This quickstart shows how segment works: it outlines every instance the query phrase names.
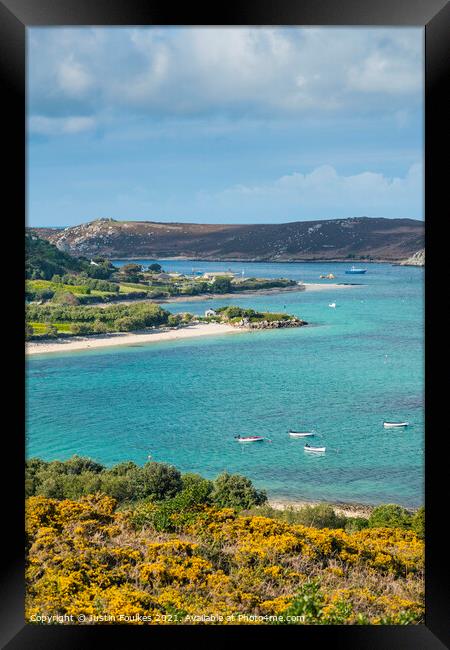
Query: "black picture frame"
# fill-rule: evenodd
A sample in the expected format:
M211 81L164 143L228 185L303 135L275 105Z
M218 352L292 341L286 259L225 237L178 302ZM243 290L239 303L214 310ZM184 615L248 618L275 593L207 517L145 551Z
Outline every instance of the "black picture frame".
M222 5L192 6L187 3L179 7L147 0L1 0L0 5L0 80L2 92L3 134L3 204L12 232L6 246L15 250L15 260L23 259L24 214L26 205L25 142L25 30L30 26L137 25L282 25L424 26L425 30L425 196L427 267L426 272L426 448L425 471L427 527L426 540L426 624L417 626L382 626L340 627L306 626L285 628L274 626L211 627L45 626L24 624L24 463L25 437L24 424L17 426L25 406L22 328L18 326L7 334L19 356L5 368L8 376L6 391L8 411L15 402L12 423L4 438L4 465L12 471L3 491L3 520L8 523L3 535L2 589L0 597L1 646L10 649L84 648L106 642L106 634L113 646L172 640L181 633L186 641L208 646L217 639L253 643L261 639L276 642L280 633L299 646L320 641L331 643L333 648L438 650L450 646L448 559L446 533L441 528L446 510L440 496L446 493L447 459L432 430L439 405L437 367L444 362L436 357L437 336L445 337L444 329L432 321L439 316L439 310L432 310L435 286L446 258L438 255L439 229L448 201L447 184L446 120L448 112L446 93L449 77L450 6L445 0L278 0L260 0L256 3L230 2ZM13 289L16 299L18 325L22 311L23 277L18 273Z

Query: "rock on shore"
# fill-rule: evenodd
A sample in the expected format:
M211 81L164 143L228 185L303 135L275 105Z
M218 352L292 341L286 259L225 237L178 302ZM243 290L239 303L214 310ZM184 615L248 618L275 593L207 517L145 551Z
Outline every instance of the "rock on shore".
M248 318L244 318L236 323L233 324L237 327L240 327L248 329L266 329L285 328L300 327L308 324L306 321L293 317L289 319L271 320L266 320L252 321Z
M412 255L411 257L404 261L400 263L400 265L407 266L425 266L425 249L421 249Z

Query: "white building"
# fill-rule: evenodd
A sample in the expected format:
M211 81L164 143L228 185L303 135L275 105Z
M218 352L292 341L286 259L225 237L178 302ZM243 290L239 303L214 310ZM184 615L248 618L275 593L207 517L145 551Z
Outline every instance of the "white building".
M207 309L204 313L205 318L206 317L215 316L217 315L215 310L211 309Z

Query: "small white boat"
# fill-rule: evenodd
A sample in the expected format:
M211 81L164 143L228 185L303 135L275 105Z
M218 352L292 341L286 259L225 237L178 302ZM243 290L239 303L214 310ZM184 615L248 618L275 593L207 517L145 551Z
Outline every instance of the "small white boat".
M384 428L400 428L409 426L409 422L408 421L400 422L388 422L384 421L383 424Z
M331 308L336 308L336 303L334 302L332 303L330 303L329 306Z
M238 442L242 443L246 443L259 442L264 441L264 437L260 436L235 436L235 438Z
M304 450L305 452L322 453L326 451L326 447L314 447L309 445L305 445L304 448Z
M312 436L316 435L312 432L298 432L289 430L288 433L290 437L297 438L302 438Z
M367 269L357 268L354 266L352 266L351 269L346 270L345 273L348 274L365 274L367 271Z

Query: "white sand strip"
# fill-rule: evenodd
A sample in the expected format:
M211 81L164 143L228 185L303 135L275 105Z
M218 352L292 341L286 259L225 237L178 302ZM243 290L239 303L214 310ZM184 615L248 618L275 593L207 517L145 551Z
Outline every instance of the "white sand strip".
M202 336L241 332L247 330L240 328L236 328L228 324L216 323L202 323L178 328L147 330L138 332L122 333L114 333L106 335L95 335L87 337L75 337L64 339L26 342L25 349L27 355L41 354L92 349L122 345L128 345L145 344L155 342L178 340L193 338Z

